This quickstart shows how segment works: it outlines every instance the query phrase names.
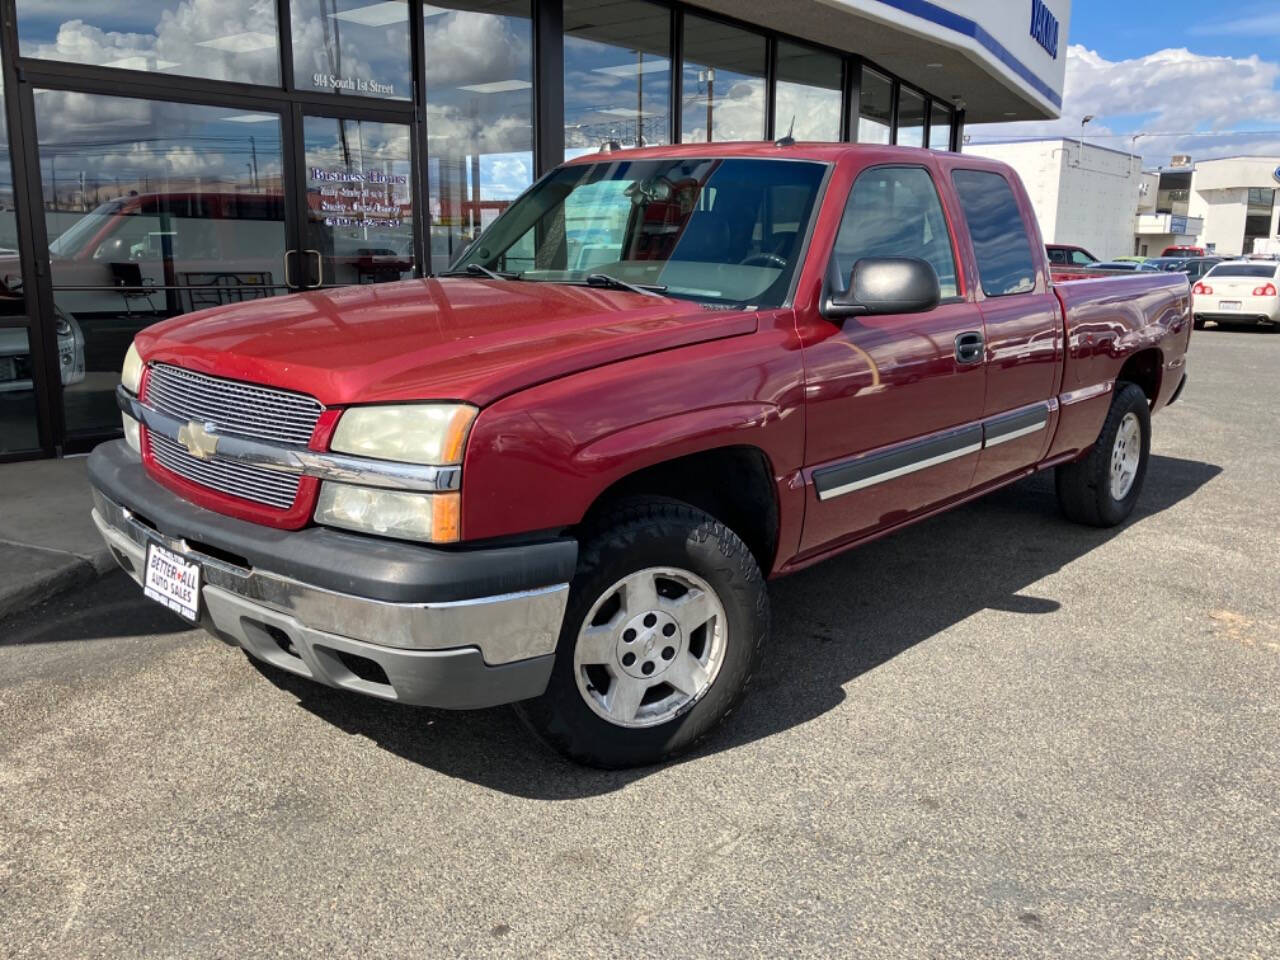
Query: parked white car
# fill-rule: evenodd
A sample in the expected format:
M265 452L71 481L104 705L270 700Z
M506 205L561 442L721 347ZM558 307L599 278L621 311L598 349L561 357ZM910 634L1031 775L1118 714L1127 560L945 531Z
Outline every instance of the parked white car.
M1219 323L1248 323L1280 327L1280 263L1255 261L1232 261L1217 265L1192 287L1192 306L1195 327L1201 328L1207 320Z

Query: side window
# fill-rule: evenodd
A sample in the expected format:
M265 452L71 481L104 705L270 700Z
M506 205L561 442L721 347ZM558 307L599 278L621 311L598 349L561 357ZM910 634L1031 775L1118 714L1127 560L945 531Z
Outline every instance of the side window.
M1095 261L1087 254L1082 251L1073 251L1072 256L1072 264L1080 266L1087 266Z
M929 173L919 167L875 167L861 173L853 186L842 219L833 254L840 276L846 283L855 261L867 257L918 257L930 262L938 276L943 300L958 294L954 254L937 190Z
M1050 262L1056 264L1064 264L1068 263L1068 256L1067 251L1060 249L1049 249L1048 251Z
M968 170L954 170L953 180L973 243L983 292L990 297L1026 293L1034 290L1036 269L1030 241L1011 186L1002 175L986 171Z

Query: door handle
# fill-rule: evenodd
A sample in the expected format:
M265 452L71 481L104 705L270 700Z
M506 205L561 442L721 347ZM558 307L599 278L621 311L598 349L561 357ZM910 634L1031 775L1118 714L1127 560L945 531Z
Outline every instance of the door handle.
M296 289L294 285L290 269L291 257L296 256L298 250L292 249L284 251L283 260L284 285L291 290Z
M317 278L316 283L311 286L312 289L322 287L324 282L323 257L321 251L313 249L308 249L303 251L306 255L314 255L316 259Z
M959 334L955 338L955 358L957 363L968 365L979 363L982 361L984 353L984 338L982 332L970 331Z

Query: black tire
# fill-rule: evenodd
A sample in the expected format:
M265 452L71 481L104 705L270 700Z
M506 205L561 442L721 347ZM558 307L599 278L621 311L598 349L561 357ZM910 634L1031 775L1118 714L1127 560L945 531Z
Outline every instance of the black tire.
M1141 388L1131 383L1118 382L1111 406L1098 438L1091 450L1082 459L1057 467L1055 480L1058 499L1065 517L1075 522L1098 527L1112 527L1124 522L1131 514L1141 493L1149 460L1150 440L1150 412L1147 398ZM1130 488L1122 499L1116 499L1111 493L1111 460L1118 431L1123 420L1130 413L1135 415L1140 426L1141 443L1139 462Z
M620 768L658 763L691 749L713 731L738 704L757 665L769 628L769 602L762 575L752 552L734 532L709 515L682 502L663 498L639 498L623 502L585 535L571 589L551 679L543 697L517 704L515 709L532 731L551 747L577 762L604 768ZM624 577L652 567L673 567L696 575L712 588L726 615L725 645L718 672L705 692L672 718L655 726L629 727L610 722L589 706L575 676L574 655L580 629L594 606Z

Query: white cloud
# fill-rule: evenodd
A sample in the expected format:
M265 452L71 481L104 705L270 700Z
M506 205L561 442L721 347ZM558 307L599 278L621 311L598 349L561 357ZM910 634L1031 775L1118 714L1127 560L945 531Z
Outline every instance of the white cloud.
M1060 120L969 125L966 132L974 141L1045 136L1079 136L1081 118L1091 114L1097 118L1087 126L1085 134L1101 144L1128 151L1133 145L1132 133L1156 133L1176 136L1139 137L1134 148L1150 162L1164 162L1174 153L1187 153L1198 158L1236 154L1280 154L1280 131L1264 136L1249 136L1229 131L1280 130L1280 63L1255 56L1244 58L1199 55L1183 48L1162 50L1139 58L1112 61L1081 45L1072 45L1068 52L1062 116ZM1228 131L1211 136L1187 136L1212 131Z

